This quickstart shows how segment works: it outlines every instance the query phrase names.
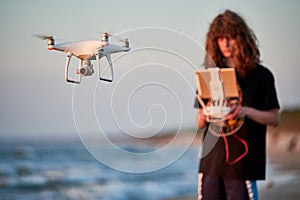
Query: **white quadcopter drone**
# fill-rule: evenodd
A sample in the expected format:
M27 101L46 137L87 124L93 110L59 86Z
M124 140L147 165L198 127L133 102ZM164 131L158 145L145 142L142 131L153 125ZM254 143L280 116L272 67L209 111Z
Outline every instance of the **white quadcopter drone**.
M111 57L111 54L121 52L126 52L130 51L129 44L127 37L123 42L123 46L112 44L109 43L109 36L110 36L107 32L103 32L101 41L93 40L77 41L64 43L56 44L53 36L42 36L36 35L40 38L48 41L48 50L55 50L64 52L67 54L67 58L65 66L65 78L67 82L79 84L81 81L81 77L86 76L91 76L95 71L92 64L91 65L91 60L96 60L98 67L99 79L104 81L113 82L113 69ZM77 80L73 80L69 78L69 67L72 56L78 57L79 61L79 66L76 72L78 76ZM106 57L109 65L110 74L110 78L103 77L100 72L100 59L105 56ZM83 62L85 66L83 68Z

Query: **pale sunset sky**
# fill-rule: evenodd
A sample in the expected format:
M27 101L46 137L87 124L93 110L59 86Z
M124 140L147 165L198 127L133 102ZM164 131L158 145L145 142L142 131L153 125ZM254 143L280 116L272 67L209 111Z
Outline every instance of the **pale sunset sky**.
M0 43L1 73L0 87L1 95L0 140L11 140L21 138L34 141L40 138L73 137L76 133L76 126L77 120L88 123L90 119L84 118L84 106L78 108L76 103L88 104L91 97L95 112L95 117L102 127L103 131L112 132L125 129L135 134L135 126L126 125L128 121L123 118L123 110L117 106L126 101L130 120L140 129L151 123L159 123L152 128L163 127L170 129L178 123L185 128L194 128L196 111L193 107L195 86L192 68L183 69L171 64L174 59L170 56L157 55L152 52L143 51L143 55L139 55L138 51L134 54L122 57L114 62L115 82L110 85L99 83L95 84L97 73L90 77L86 77L82 84L77 87L65 82L64 77L65 54L60 52L49 52L46 47L46 42L31 36L37 34L54 34L57 43L77 40L100 39L102 32L106 31L118 34L129 39L132 49L143 47L143 41L148 41L148 46L160 44L167 40L171 52L178 47L195 66L201 66L204 43L209 24L216 15L226 9L230 9L241 14L255 33L260 43L262 64L270 69L274 75L280 104L283 109L295 108L300 106L299 78L300 74L299 58L300 50L300 28L299 24L300 16L300 1L294 0L281 0L249 1L231 0L227 1L211 0L189 0L185 1L173 0L161 1L157 0L147 1L130 0L126 1L108 0L73 1L4 0L0 1ZM131 85L131 79L126 79L131 73L132 77L154 83L167 91L158 89L150 95L151 87L143 86L144 91L149 89L146 96L138 93L141 88ZM154 77L151 70L147 73L147 67L152 59L146 60L148 55L162 59L152 58L156 69L165 68L152 80L145 72ZM177 82L169 87L157 82L161 77L172 76L172 72L177 78L167 80ZM136 96L128 94L121 95L127 88L137 91ZM94 91L94 97L83 96L86 89ZM161 124L154 116L162 117L166 124ZM182 78L188 85L177 80L178 76ZM154 36L162 29L160 38ZM183 112L182 116L175 116L179 112ZM137 65L146 67L137 69ZM179 39L184 36L187 41ZM120 91L116 87L119 82ZM163 60L167 63L157 63ZM112 96L111 91L116 91ZM151 127L145 131L151 131ZM147 112L150 107L151 113ZM168 92L169 96L164 97ZM147 109L142 109L145 105ZM109 119L112 114L113 119Z

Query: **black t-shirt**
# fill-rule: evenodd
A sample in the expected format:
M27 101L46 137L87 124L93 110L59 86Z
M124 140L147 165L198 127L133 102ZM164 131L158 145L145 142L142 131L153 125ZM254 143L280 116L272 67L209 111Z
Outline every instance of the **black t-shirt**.
M236 163L231 165L226 162L226 158L225 143L222 137L215 136L209 133L209 129L207 129L204 139L202 151L202 156L200 163L199 171L209 175L233 179L254 180L258 180L265 179L266 155L266 132L267 126L258 123L246 117L243 125L235 134L246 142L248 147L248 154ZM243 98L242 105L252 107L261 110L269 110L273 108L279 108L278 100L274 83L274 78L271 72L266 68L257 64L256 68L248 72L246 77L242 78L238 76L237 79L242 92ZM245 152L245 146L232 135L225 138L228 140L229 159L230 161L234 160Z

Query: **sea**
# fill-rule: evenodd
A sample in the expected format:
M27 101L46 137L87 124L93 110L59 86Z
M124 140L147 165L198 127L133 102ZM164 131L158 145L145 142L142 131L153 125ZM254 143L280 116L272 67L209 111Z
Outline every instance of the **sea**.
M78 142L73 143L47 144L39 144L5 143L0 145L0 200L80 200L84 199L91 200L161 200L184 196L197 196L197 180L200 150L201 149L198 145L190 146L177 160L164 167L150 172L138 173L131 173L118 170L108 166L97 159L88 151L82 143ZM260 190L272 186L276 181L276 186L287 185L294 182L299 183L300 175L299 170L280 170L282 163L274 162L268 162L267 167L267 180L258 184ZM146 152L157 147L129 144L125 148L133 152ZM165 155L161 156L166 158L175 152L182 152L181 146L172 146L169 151L162 151ZM114 157L115 160L120 160L122 165L134 165L133 161L118 157ZM97 149L105 151L109 154L109 150L107 146L103 145ZM145 162L145 166L149 163Z
M81 143L31 145L17 144L2 144L0 148L0 200L40 200L75 200L79 199L127 200L157 200L181 196L197 194L197 179L199 147L191 147L178 159L169 165L161 169L155 171L143 173L129 173L110 168L90 154ZM140 153L144 147L133 145L126 148ZM181 151L180 147L174 147L171 151ZM149 152L149 146L145 147ZM106 151L108 147L103 147ZM120 158L123 162L127 161Z

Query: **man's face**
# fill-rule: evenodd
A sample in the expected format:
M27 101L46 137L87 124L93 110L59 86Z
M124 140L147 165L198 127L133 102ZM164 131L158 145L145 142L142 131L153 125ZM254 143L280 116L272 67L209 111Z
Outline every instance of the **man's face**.
M237 40L226 37L219 37L217 40L218 45L220 50L225 58L231 58L233 56L233 52L236 45L236 41Z

